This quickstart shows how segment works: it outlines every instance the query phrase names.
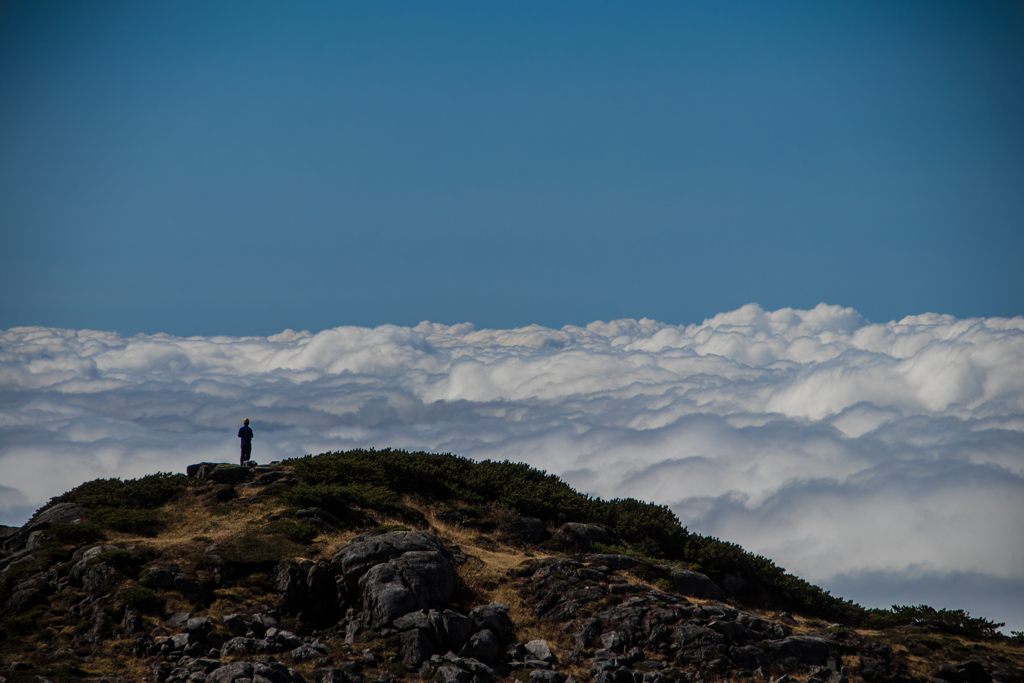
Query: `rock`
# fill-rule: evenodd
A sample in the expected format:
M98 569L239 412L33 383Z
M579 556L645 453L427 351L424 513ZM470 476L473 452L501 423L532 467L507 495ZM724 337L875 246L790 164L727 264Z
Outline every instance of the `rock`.
M509 606L502 603L493 602L488 605L475 607L470 613L469 618L474 631L488 630L494 636L501 646L506 646L511 643L514 637L514 626L508 615Z
M322 657L329 653L329 649L323 646L317 647L311 644L304 644L291 651L290 655L294 661L298 662Z
M302 509L296 512L296 517L307 519L317 526L323 526L327 524L338 526L339 521L337 517L322 508L317 507L315 508Z
M574 523L570 522L559 529L551 540L556 547L567 548L577 548L585 552L591 550L595 542L604 542L608 536L607 528L598 525Z
M30 532L27 538L25 548L26 550L33 551L38 549L50 541L50 537L42 530Z
M82 577L82 587L85 591L94 595L101 595L108 592L118 583L126 578L121 572L106 563L102 562L88 567Z
M734 638L743 638L749 630L744 626L736 621L712 621L706 627L724 635Z
M321 562L310 567L305 578L306 588L306 598L302 609L299 613L300 620L321 627L337 623L340 614L336 580L331 572L329 563Z
M294 649L303 645L303 639L290 631L274 629L268 629L265 635L266 639L271 641L285 649Z
M551 651L545 640L533 640L528 642L524 645L528 658L544 662L548 664L555 664L557 661L554 655Z
M473 624L468 617L450 609L446 609L441 614L441 626L443 633L442 644L453 652L458 652L464 647L474 632Z
M261 641L253 638L245 637L235 637L226 642L221 648L221 658L231 655L245 655L256 654L267 649L266 645L266 641Z
M229 614L223 616L222 621L223 625L233 634L236 636L244 636L249 630L243 619L238 614Z
M956 667L958 674L958 680L967 683L988 683L992 679L991 675L987 673L982 663L977 660L968 660L957 664Z
M144 624L142 619L136 611L129 609L127 609L122 620L122 629L124 630L125 634L130 636L140 632L144 631Z
M367 571L360 579L358 587L363 606L365 627L374 630L391 625L393 620L415 610L441 606L450 600L454 590L455 572L445 553L435 550L409 551L383 564L378 564Z
M245 679L252 679L254 668L252 664L247 662L235 662L233 663L224 665L207 675L206 683L231 683Z
M417 666L438 652L438 644L431 632L423 628L414 628L401 634L399 652L402 661L409 667Z
M543 522L536 518L524 517L513 521L508 525L507 530L510 535L526 543L533 544L537 544L541 543L547 539L549 535Z
M277 628L279 624L277 619L270 615L265 613L253 615L251 622L251 625L254 631L261 635L263 635L269 628Z
M447 665L439 667L435 676L440 683L470 683L473 675L469 672L452 665Z
M350 683L350 679L345 672L337 668L322 668L316 671L316 679L318 683Z
M214 499L218 502L225 503L237 497L237 493L233 487L229 485L225 485L218 488L214 493Z
M750 645L743 647L733 647L729 649L729 658L739 667L751 671L768 666L769 662L767 658L758 646Z
M208 633L213 630L214 626L213 622L209 619L205 617L194 617L188 619L185 625L185 630L198 638L203 638Z
M400 531L384 534L364 534L357 536L331 559L332 574L343 578L348 594L354 596L359 594L359 582L366 573L374 567L397 558L408 552L419 551L434 551L442 553L450 563L450 555L441 542L435 535L424 532L412 531Z
M435 515L435 520L447 524L454 525L461 524L465 518L464 514L458 511L452 510L446 510Z
M592 581L596 583L608 583L608 577L604 572L589 568L581 568L577 570L577 574L581 580L588 581Z
M787 667L804 666L825 666L829 655L830 645L826 639L807 636L794 636L781 640L767 641L763 644L771 658L780 664Z
M209 471L216 467L218 463L213 463L203 462L186 466L186 476L194 478L198 478L198 474L205 465Z
M690 622L679 622L672 636L673 640L680 646L676 659L683 662L688 661L703 662L710 661L719 657L727 652L724 636L712 630Z
M501 647L497 639L490 630L485 629L472 635L464 647L460 650L460 655L464 657L469 657L480 661L486 664L492 664L496 662L501 651Z
M174 574L165 569L159 568L149 568L146 573L146 581L152 588L161 589L166 589L173 588L174 584Z
M638 566L640 561L630 557L622 555L608 554L591 554L584 556L583 561L588 564L607 567L613 571L626 570Z
M270 471L259 475L256 480L261 484L269 484L278 481L286 476L283 472L277 471Z
M232 485L244 482L253 478L254 474L252 468L222 463L217 465L204 476L204 478L222 484L227 484Z
M37 605L42 604L46 602L47 595L45 591L35 588L28 588L15 592L8 601L4 609L3 614L5 618L11 617L22 613Z
M268 664L262 662L254 664L253 675L253 683L292 683L292 677L288 668L281 664L276 662Z
M205 602L207 595L206 589L199 582L189 578L188 576L182 573L179 573L174 575L174 588L187 600L195 605Z
M564 678L560 673L550 670L545 670L541 669L531 671L528 678L529 683L563 683Z
M281 594L282 608L286 615L296 615L305 605L307 590L305 572L291 562L283 562L278 567L276 575L275 586L276 591Z
M48 528L54 524L69 524L81 522L88 512L87 508L76 503L61 503L52 506L38 513L22 527L22 531L27 532Z
M186 612L178 612L173 614L165 620L165 624L170 628L176 628L187 623L191 617L191 614Z
M684 595L705 599L722 600L726 598L725 592L705 575L698 572L677 568L670 573L670 579L676 591Z
M937 670L937 678L953 683L959 681L960 674L956 667L952 664L948 662L941 663Z

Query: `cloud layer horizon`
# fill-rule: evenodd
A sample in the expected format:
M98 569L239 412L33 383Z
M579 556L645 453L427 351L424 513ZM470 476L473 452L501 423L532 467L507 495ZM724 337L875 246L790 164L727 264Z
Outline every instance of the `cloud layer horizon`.
M197 461L237 461L237 425L248 416L256 433L252 457L259 462L356 447L392 447L525 462L558 475L578 490L607 498L632 497L670 506L690 530L731 540L818 584L855 585L859 577L887 577L893 581L979 581L1004 594L1019 615L1024 600L1024 317L960 319L930 313L883 324L869 323L852 309L822 304L811 310L764 311L754 303L687 327L630 319L551 329L537 326L505 330L476 329L472 324L332 328L315 334L290 331L268 337L176 337L31 327L0 331L0 523L21 524L45 501L89 479L173 471Z

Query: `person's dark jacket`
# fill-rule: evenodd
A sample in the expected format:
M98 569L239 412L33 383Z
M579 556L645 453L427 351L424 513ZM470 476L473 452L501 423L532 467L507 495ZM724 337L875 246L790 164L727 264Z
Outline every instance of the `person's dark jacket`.
M251 443L253 436L253 431L248 425L244 425L239 429L238 436L242 441L242 443Z

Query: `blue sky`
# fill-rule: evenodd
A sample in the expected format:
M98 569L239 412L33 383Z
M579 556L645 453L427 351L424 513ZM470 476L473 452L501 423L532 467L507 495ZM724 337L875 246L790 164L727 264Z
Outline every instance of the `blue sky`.
M235 461L240 418L253 418L257 461L351 447L392 446L529 462L596 496L638 496L669 505L692 530L733 540L848 598L873 606L918 602L973 611L1024 629L1024 455L1024 4L991 2L470 3L36 2L0 3L0 523L20 524L48 498L96 476L137 476L202 460Z
M1024 285L1024 10L1019 3L232 3L6 2L0 16L0 329L28 325L184 335L268 335L282 330L438 322L505 328L537 323L551 327L630 317L686 325L755 301L768 310L830 303L853 307L869 320L885 321L931 311L960 317L1021 315Z

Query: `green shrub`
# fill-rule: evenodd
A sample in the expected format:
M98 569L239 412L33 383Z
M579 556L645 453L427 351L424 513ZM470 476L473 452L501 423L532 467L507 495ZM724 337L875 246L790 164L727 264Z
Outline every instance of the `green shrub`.
M157 594L155 590L141 586L133 586L121 592L120 597L124 601L127 608L133 609L145 612L151 610L156 606Z
M124 509L155 509L166 503L179 491L186 487L194 485L194 481L182 474L158 473L133 480L123 480L119 478L99 479L87 482L64 494L51 500L47 507L56 503L71 502L77 503L93 510L101 508Z
M271 526L271 531L282 535L286 538L296 543L307 545L311 544L318 534L317 528L312 524L308 522L285 519L280 519Z
M469 506L497 504L522 516L536 517L553 526L572 521L607 526L613 536L606 547L621 553L668 561L706 574L720 585L728 575L740 576L747 583L734 597L745 604L766 609L798 612L825 621L879 629L916 621L946 634L992 634L997 624L956 611L934 611L919 615L905 610L920 608L866 609L790 574L769 559L743 550L739 545L688 532L669 508L631 499L600 500L578 492L557 477L522 463L484 461L479 463L455 455L372 449L328 453L289 460L301 483L279 494L288 504L321 507L343 518L355 507L376 510L399 518L411 525L422 524L396 502L403 496L414 496L426 502L448 505L457 500Z
M94 563L105 563L115 568L122 573L134 579L138 577L143 566L152 558L149 554L138 554L122 549L113 549L101 553L90 561Z
M0 640L13 640L23 636L29 635L38 631L38 623L44 614L44 608L38 607L23 614L11 617L0 622Z
M312 485L298 484L282 494L281 498L284 502L301 507L319 507L339 516L345 515L352 506L381 510L393 509L397 505L398 497L395 492L383 487L365 483L343 484L317 483Z
M281 496L289 491L295 484L292 482L285 482L279 481L270 484L259 490L258 495L263 496Z
M936 609L926 605L908 606L893 605L892 611L901 624L923 627L935 632L974 638L985 638L999 635L997 630L1006 624L978 617L971 617L969 613L963 610Z
M163 523L156 511L140 509L126 509L100 508L93 511L90 515L91 520L100 527L124 533L134 533L142 535L155 535Z
M80 546L104 540L105 536L99 526L93 523L81 523L77 524L54 524L45 532L56 541L64 545L71 545Z
M261 528L254 526L242 533L229 538L221 544L218 553L239 575L246 575L267 572L273 573L279 562L308 554L308 547L290 539L275 530L275 522L268 527ZM271 585L274 580L271 575Z

